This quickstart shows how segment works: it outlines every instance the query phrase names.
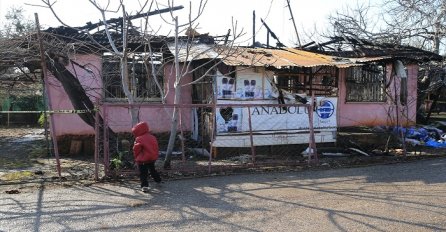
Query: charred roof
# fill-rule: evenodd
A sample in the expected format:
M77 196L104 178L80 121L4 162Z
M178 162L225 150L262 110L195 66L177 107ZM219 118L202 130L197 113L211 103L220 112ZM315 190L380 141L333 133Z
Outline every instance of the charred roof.
M415 60L420 62L433 61L443 61L443 56L435 53L410 46L404 45L398 45L387 43L378 43L361 39L348 37L342 36L344 37L331 37L331 40L323 43L312 42L303 46L302 49L309 51L330 55L351 58L387 57L394 59L404 59Z

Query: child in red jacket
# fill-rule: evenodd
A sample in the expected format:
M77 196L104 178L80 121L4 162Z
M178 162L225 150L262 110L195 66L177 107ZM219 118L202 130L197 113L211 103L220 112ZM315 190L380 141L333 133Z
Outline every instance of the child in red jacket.
M133 149L134 160L138 166L142 191L147 192L149 184L148 181L148 171L152 177L156 183L161 183L161 179L159 174L155 168L155 163L159 155L159 151L158 142L155 136L149 133L149 125L145 122L141 122L132 127L132 132L135 138Z

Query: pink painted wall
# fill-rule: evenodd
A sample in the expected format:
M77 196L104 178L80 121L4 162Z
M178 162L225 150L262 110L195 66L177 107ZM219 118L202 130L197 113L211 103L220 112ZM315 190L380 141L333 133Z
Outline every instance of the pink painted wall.
M175 71L175 66L172 64L166 64L164 70L164 75L166 80L170 80L167 82L165 82L164 88L167 93L166 102L168 104L173 104L174 102L174 93ZM192 102L192 85L186 85L188 86L183 86L181 89L181 98L180 103L185 104L191 104ZM181 79L181 83L179 84L183 85L191 82L192 80L192 74L191 73L184 75ZM180 70L181 70L186 67L180 64Z
M408 77L408 107L403 107L400 102L400 79L392 77L393 73L391 64L387 64L387 83L391 82L388 89L387 102L377 103L346 103L346 84L345 77L346 69L341 69L339 73L339 84L338 119L338 127L359 126L384 126L397 125L397 118L400 125L415 125L416 119L417 82L418 64L413 64L407 65ZM394 99L398 99L397 104L396 105Z
M408 75L408 107L404 109L398 101L398 105L394 103L395 95L399 100L399 94L400 82L398 78L391 78L392 70L392 65L387 65L387 81L393 80L388 89L389 95L386 102L382 103L349 103L345 102L346 97L345 74L345 69L340 70L339 86L338 117L338 127L357 126L395 125L397 118L397 112L399 112L398 117L400 123L414 124L416 119L417 82L418 64L407 65ZM74 58L76 62L87 67L92 71L91 73L79 67L70 65L67 67L72 73L76 73L81 83L86 89L88 94L94 103L102 96L101 67L101 57L93 55L78 55ZM140 109L140 120L149 122L152 132L167 132L170 128L170 119L172 115L172 107L165 108L161 103L155 103L148 106L142 106ZM56 135L83 135L94 134L94 129L89 126L85 123L75 114L54 114ZM111 106L106 108L101 108L101 114L105 113L110 127L116 132L129 132L132 127L130 113L126 107ZM73 107L60 83L51 76L49 80L50 88L51 103L53 110L71 110ZM166 104L173 104L174 98L174 84L175 74L173 65L168 64L165 67L164 73L165 77L165 90L167 94L166 99ZM192 85L182 87L181 104L192 104ZM189 109L181 109L182 117L183 130L190 130L191 126L191 114ZM182 78L182 84L190 82L193 76L189 74Z
M76 62L89 68L93 72L91 73L77 66L66 66L71 73L76 74L82 84L86 90L87 94L94 103L101 99L102 93L101 68L101 57L94 55L77 55L74 59ZM141 106L139 115L140 121L148 121L153 132L166 132L170 130L170 119L172 115L172 108L164 108L161 103L154 103L149 106ZM67 135L87 135L94 134L94 129L81 120L77 114L54 114L54 123L56 136ZM100 107L101 116L106 116L108 125L116 132L130 132L132 127L130 114L128 109L124 107L112 106ZM50 86L49 90L51 99L52 110L72 110L73 107L61 85L54 77L50 76L49 80ZM165 81L165 89L169 89L167 93L166 100L166 104L173 104L174 98L174 90L173 85L175 77L172 65L165 65ZM189 105L192 101L192 87L189 85L182 88L181 103ZM182 126L183 130L190 130L191 126L191 112L186 109L182 109ZM182 84L190 82L193 76L189 74L182 78Z
M171 125L171 120L173 113L173 107L168 105L174 103L174 87L175 73L173 65L167 64L164 68L164 76L165 80L164 87L165 94L167 94L165 99L166 105L159 103L155 103L144 106L140 106L139 119L141 121L146 121L149 125L151 131L155 133L170 131ZM109 119L108 124L115 132L130 132L132 126L130 114L128 108L125 107L113 106L108 105L106 109L102 109ZM192 85L182 86L181 93L180 104L192 104ZM185 109L181 109L182 125L183 130L189 131L191 127L191 114L190 109L183 108ZM181 80L181 84L189 83L192 79L192 74L187 74Z
M101 94L102 84L100 80L100 76L101 62L100 57L93 55L76 55L76 57L72 58L76 62L89 68L93 72L90 73L80 67L72 65L68 65L66 68L72 73L76 75L87 91L87 93L92 101L95 102L100 98ZM92 128L81 120L77 114L53 114L55 131L57 136L68 134L94 134L94 129ZM59 82L54 77L50 76L49 81L50 86L49 91L51 106L52 110L72 110L73 107L66 93ZM47 73L51 76L51 72Z

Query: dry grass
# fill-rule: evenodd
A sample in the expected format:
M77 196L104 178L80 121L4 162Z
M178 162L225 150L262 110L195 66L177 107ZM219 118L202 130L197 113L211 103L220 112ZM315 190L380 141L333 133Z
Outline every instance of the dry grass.
M19 180L28 179L32 177L34 177L34 173L30 171L18 171L16 172L8 173L1 176L0 177L1 180L8 181L12 181Z

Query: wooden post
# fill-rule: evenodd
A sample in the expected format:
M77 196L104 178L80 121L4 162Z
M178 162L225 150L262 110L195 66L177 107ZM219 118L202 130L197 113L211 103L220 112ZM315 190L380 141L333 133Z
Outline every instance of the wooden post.
M109 145L109 136L108 123L107 116L108 118L107 111L107 105L104 104L103 107L103 151L104 155L103 159L104 165L104 171L106 176L109 176L110 172L109 166L110 162Z
M99 115L99 111L97 110L95 114L95 145L94 154L95 166L94 177L97 182L99 179L99 151L100 137L100 133L99 122L100 124Z
M311 103L309 107L309 124L310 136L309 141L310 139L309 147L308 162L309 164L316 163L317 165L318 161L318 157L317 153L316 146L314 131L314 126L313 113L314 109L315 97L314 91L312 92Z
M41 63L43 75L48 105L49 110L52 110L51 97L49 89L48 77L44 51L39 22L38 14L36 12L35 14L35 18L38 38L39 42L39 46L41 59ZM57 139L55 133L54 118L53 114L50 114L50 132L53 142L54 153L56 158L56 167L58 174L59 177L61 177L61 173L60 156L59 158Z
M253 138L252 124L251 111L249 105L248 107L248 114L249 124L249 128L250 134L249 132L250 138L250 144L251 148L252 160L253 164L255 164L256 157L256 153Z
M213 143L215 141L215 137L217 133L217 119L216 121L217 103L218 99L216 95L217 94L213 94L212 111L210 122L212 119L212 123L210 123L212 127L210 131L210 139L209 146L210 144L209 151L210 149L208 168L208 172L210 175L211 171L212 158L216 158L217 154L217 149L214 150ZM214 76L213 79L213 83L216 83L216 76Z
M183 130L182 117L182 107L180 107L179 110L179 120L180 134L181 138L180 138L182 154L182 162L184 163L186 162L185 151L185 139Z

